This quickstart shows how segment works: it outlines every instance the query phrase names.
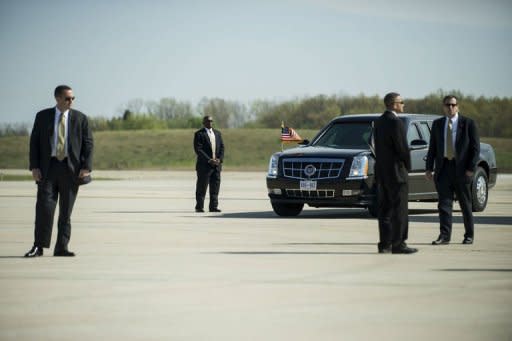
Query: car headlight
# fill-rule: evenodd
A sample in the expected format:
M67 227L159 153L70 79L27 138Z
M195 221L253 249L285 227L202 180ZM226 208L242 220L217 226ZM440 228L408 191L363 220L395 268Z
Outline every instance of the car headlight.
M267 176L271 178L275 178L277 177L278 169L278 156L277 154L273 154L270 159L268 168L268 172Z
M355 156L352 161L352 163L349 174L347 178L348 179L366 179L368 174L368 157L366 156Z

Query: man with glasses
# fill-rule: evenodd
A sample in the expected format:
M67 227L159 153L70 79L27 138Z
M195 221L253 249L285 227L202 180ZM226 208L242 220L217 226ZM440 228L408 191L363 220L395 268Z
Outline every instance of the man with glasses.
M375 177L377 184L379 233L380 237L378 248L379 253L407 254L416 253L417 249L408 247L406 243L408 236L408 172L411 167L411 160L406 138L406 131L402 121L398 118L398 113L403 113L404 102L400 94L393 92L388 94L383 98L387 110L375 121L374 130L374 147L376 159L375 168Z
M206 193L209 185L209 192L210 196L209 209L210 212L222 212L218 207L218 196L221 178L220 176L224 154L224 146L221 133L212 127L213 121L212 116L205 116L203 119L203 128L195 132L193 145L197 156L196 167L197 178L196 187L196 202L195 211L200 213L204 211L204 202Z
M26 253L24 257L37 257L43 255L43 248L49 248L50 244L54 217L57 201L59 205L58 232L53 256L71 257L76 255L68 249L71 233L71 215L74 203L77 196L79 185L89 182L92 168L93 139L89 126L87 117L79 111L70 108L75 98L72 89L66 85L61 85L56 87L54 94L56 106L39 112L36 116L30 139L30 169L38 187L37 193L34 242L33 247Z
M480 150L479 136L475 122L468 118L459 114L457 97L449 95L443 98L443 109L446 117L435 120L433 123L426 163L426 179L434 180L439 199L438 205L440 224L440 236L431 244L436 245L449 244L452 230L452 215L454 192L458 200L462 211L465 230L464 238L461 244L472 244L474 237L474 226L472 210L471 184L479 156Z

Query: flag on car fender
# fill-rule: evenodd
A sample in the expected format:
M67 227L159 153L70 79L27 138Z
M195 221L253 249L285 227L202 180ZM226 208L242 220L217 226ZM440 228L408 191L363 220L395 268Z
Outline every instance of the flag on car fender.
M284 122L282 122L281 127L281 141L284 142L299 142L303 141L303 140L297 132L292 128L284 126Z

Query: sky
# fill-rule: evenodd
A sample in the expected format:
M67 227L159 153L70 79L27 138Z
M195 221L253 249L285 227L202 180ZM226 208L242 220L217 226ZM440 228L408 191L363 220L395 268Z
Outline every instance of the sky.
M359 94L384 96L387 92L397 91L405 98L421 98L440 89L459 90L468 95L512 97L512 0L344 0L256 0L252 1L200 0L167 1L151 0L44 0L0 0L0 123L31 123L37 111L54 105L53 90L59 84L70 84L76 97L74 107L92 117L119 117L128 103L134 99L153 100L169 97L195 104L203 97L216 97L248 103L258 99L277 101L321 94L354 96Z

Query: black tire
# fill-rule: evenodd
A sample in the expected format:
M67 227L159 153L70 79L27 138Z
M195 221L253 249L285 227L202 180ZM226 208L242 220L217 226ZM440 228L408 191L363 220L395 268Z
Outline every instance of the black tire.
M472 212L479 212L483 211L486 207L488 199L488 178L486 173L484 169L478 166L474 175L471 188L472 202Z
M292 203L271 203L274 211L277 215L286 217L295 216L296 216L300 214L303 208L304 204L300 203L296 204Z

